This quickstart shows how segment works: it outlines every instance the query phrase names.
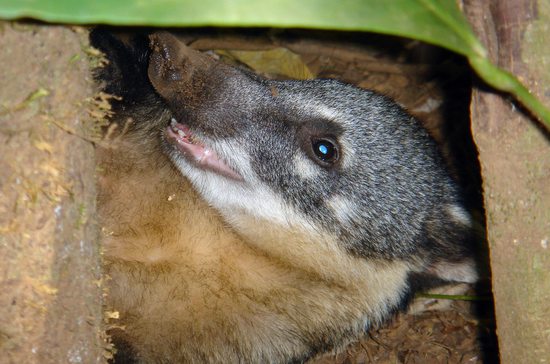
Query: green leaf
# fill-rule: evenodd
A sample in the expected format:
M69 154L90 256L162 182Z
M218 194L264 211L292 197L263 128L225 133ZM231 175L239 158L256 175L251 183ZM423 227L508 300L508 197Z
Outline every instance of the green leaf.
M550 129L550 110L539 100L515 77L511 74L493 65L488 59L484 58L470 57L469 60L471 66L484 81L491 86L502 91L510 93L536 116Z
M54 22L87 24L94 23L103 23L125 25L180 26L260 26L293 27L370 31L411 37L442 46L463 54L475 53L483 55L483 50L471 32L464 18L452 0L393 0L389 1L377 0L265 0L259 1L239 0L90 0L0 0L0 17L10 19L29 17Z
M474 34L454 0L262 0L258 1L248 0L0 0L0 19L34 18L50 22L80 24L92 24L141 25L169 27L188 26L231 26L250 27L254 26L310 28L341 30L368 31L413 38L444 47L467 57L474 70L491 86L510 93L526 106L550 128L550 110L538 100L513 76L490 63L485 50Z
M478 301L489 300L492 298L489 296L483 296L461 295L454 295L442 294L426 293L420 292L415 295L415 297L421 298L436 299L457 300L466 301Z

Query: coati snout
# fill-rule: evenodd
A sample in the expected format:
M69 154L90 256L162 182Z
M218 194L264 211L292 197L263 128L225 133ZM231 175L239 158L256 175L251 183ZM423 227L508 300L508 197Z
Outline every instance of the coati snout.
M339 347L406 305L420 281L429 285L447 281L473 282L476 278L471 249L478 237L462 200L462 192L450 176L434 141L415 119L387 97L334 80L273 81L223 63L187 47L170 33L160 32L125 43L100 28L91 33L92 43L105 52L111 63L98 73L109 91L124 97L113 101L114 124L132 120L128 133L119 137L117 149L106 150L102 159L111 187L99 194L103 222L111 233L105 240L108 273L112 277L110 303L120 314L125 330L113 333L132 345L139 363L212 362L280 363L302 361L318 353ZM109 169L119 164L127 166L126 170ZM152 189L131 179L155 185Z

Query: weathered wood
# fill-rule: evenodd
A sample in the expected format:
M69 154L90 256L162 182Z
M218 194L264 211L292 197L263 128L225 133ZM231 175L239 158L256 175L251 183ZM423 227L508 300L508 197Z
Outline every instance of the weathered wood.
M0 195L0 363L104 363L103 315L101 308L102 291L97 226L95 222L95 166L93 145L81 136L91 136L94 123L88 112L93 89L89 76L89 61L84 51L87 43L86 31L61 27L2 23L0 32Z
M549 135L507 98L479 88L474 90L471 109L473 134L478 147L484 182L485 201L487 216L497 328L502 363L550 363L550 148ZM550 104L550 3L545 0L534 1L528 0L465 1L464 8L477 33L488 49L493 60L500 66L516 74L546 105Z

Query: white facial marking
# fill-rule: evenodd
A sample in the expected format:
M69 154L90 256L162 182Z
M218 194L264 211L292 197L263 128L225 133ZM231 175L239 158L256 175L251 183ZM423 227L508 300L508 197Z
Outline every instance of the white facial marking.
M340 146L341 156L340 155L342 165L344 169L346 169L353 168L354 164L355 154L353 146L347 142L347 140L343 137L338 138L338 142Z
M311 108L311 113L315 115L316 114L318 114L321 118L329 120L334 120L339 118L341 113L337 110L331 108L326 105L322 104L313 104Z
M235 210L239 210L245 214L259 220L266 220L275 225L278 225L284 228L289 229L298 227L301 230L313 230L313 228L307 220L274 192L267 187L258 184L246 189L244 193L227 196L234 191L227 191L224 196L223 206L219 204L219 208L229 221L235 218Z
M303 154L296 154L293 158L293 165L297 174L303 179L311 179L320 175L319 167L312 161Z
M223 140L217 141L208 140L207 144L212 146L212 149L217 152L219 156L229 164L238 173L245 179L251 173L252 167L251 169L250 159L247 153L236 140Z
M286 228L299 227L303 230L314 230L310 223L279 196L254 175L248 157L233 144L230 147L235 149L231 159L232 166L243 175L245 181L238 181L230 179L208 170L201 169L189 164L182 158L177 158L175 163L185 176L187 176L205 200L221 212L229 222L233 223L238 216L244 214L259 220L266 220ZM227 152L226 147L222 150Z
M346 225L352 222L357 219L357 218L353 202L341 196L335 195L326 202L329 207L335 214L337 218L341 223Z

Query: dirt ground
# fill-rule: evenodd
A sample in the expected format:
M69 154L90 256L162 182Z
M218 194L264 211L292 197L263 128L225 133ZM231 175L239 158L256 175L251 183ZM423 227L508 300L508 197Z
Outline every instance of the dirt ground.
M251 68L274 77L287 77L303 75L304 67L312 76L336 78L384 93L394 98L422 121L440 143L457 178L467 191L471 207L476 210L479 218L483 216L479 170L476 153L469 132L469 117L470 73L462 60L445 52L416 42L381 36L367 36L363 34L319 32L246 31L218 33L214 31L193 31L181 35L195 48L205 50L258 51L282 47L300 55L300 61L294 63L287 58L283 62L290 64L290 71L283 67L267 68L250 63ZM358 343L352 343L343 353L326 355L310 362L319 364L341 363L497 363L498 351L496 347L490 301L473 304L463 301L453 302L442 300L450 306L445 310L426 311L416 314L401 314L386 326L374 330ZM33 134L35 115L44 115L34 103L23 109L25 121L12 130L12 125L2 119L2 144L32 135L35 148L49 158L47 146L55 143L56 137L49 129ZM30 66L25 62L14 62L9 74L18 75L29 75L29 68L55 73L80 62L71 49L64 46L65 38L59 37L60 48L46 51L35 59L36 63ZM3 190L18 183L13 177L14 167L25 172L33 162L40 164L36 156L31 156L14 166L9 163L16 160L17 148L4 151L0 176ZM14 323L0 321L0 349L43 342L44 328L19 342L15 339L18 335L4 331ZM5 235L10 223L22 217L16 200L9 200L0 217L3 245L7 246ZM39 83L21 90L4 90L18 95L15 99L23 103L31 91L41 89ZM38 294L41 299L57 296L49 291L37 291L36 282L28 285L29 293L21 293L21 297ZM89 86L85 83L62 84L74 96ZM46 253L36 249L36 260L28 259L28 265L20 266L21 271L33 271L35 262ZM58 37L56 28L43 28L35 37ZM246 62L238 53L217 52L223 57L228 57L237 62ZM489 289L474 290L470 287L468 294L490 297ZM88 77L84 67L71 76L76 79ZM51 100L52 105L64 105L68 96ZM45 126L64 134L75 129L62 130L51 123ZM1 250L2 258L17 251L17 243L6 252ZM424 306L432 307L433 300L424 299ZM45 175L45 180L50 187L52 175ZM39 189L38 196L47 195L48 190ZM21 234L26 225L21 225L16 232ZM0 302L7 304L5 292ZM1 289L7 287L4 275ZM1 311L3 318L12 313ZM50 256L55 253L44 246ZM54 173L50 168L43 173ZM49 214L44 221L52 218Z
M84 29L14 23L0 23L0 86L0 363L99 363L103 357L101 294L101 266L95 220L94 147L87 140L96 123L89 115L94 88L89 75L89 61L86 53L87 35Z

